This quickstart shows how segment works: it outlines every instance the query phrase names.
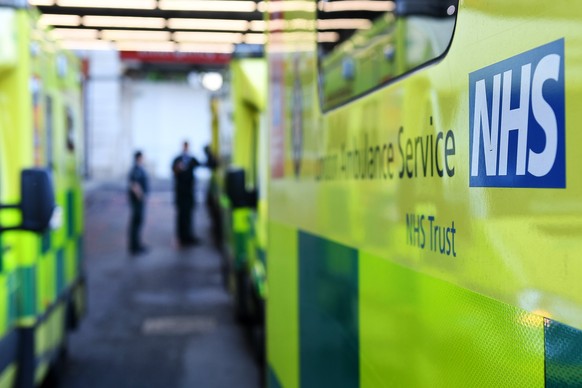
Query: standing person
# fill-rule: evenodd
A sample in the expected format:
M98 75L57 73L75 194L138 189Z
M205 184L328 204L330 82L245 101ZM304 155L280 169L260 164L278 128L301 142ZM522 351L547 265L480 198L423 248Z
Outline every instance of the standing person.
M145 202L149 190L147 173L143 167L143 155L141 151L136 151L134 155L134 163L129 173L129 182L128 193L131 210L129 229L129 249L130 253L135 255L147 252L147 248L142 244L141 235L141 231L145 214Z
M176 230L179 243L183 246L194 245L199 242L193 231L193 224L192 220L195 203L194 195L195 191L195 184L194 169L200 165L197 159L189 153L189 144L186 140L183 144L182 153L175 158L172 164L172 169L174 176L174 182L175 202L177 214L176 215Z

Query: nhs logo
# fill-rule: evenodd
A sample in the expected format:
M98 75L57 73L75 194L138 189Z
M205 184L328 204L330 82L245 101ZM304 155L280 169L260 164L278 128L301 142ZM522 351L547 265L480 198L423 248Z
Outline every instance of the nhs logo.
M565 103L564 40L561 39L510 58L469 74L470 92L470 187L562 188L566 188L565 153Z

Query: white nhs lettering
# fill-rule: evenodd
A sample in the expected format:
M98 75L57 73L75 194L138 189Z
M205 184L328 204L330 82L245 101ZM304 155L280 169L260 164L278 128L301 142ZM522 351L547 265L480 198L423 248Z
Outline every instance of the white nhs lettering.
M472 135L471 176L479 176L480 154L483 150L486 176L508 176L509 137L512 131L517 132L516 168L515 175L522 176L527 172L536 177L542 177L548 174L553 168L558 151L559 134L556 113L543 94L544 83L549 80L558 81L561 67L561 56L557 54L547 54L534 67L532 63L521 65L521 74L519 96L519 104L512 110L512 86L513 70L509 70L493 75L491 115L489 111L486 79L480 79L475 82L474 107ZM545 135L545 146L539 153L528 148L528 143L530 110Z

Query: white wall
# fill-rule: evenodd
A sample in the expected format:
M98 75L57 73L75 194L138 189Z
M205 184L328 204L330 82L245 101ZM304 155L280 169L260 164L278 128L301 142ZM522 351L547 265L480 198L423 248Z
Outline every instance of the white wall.
M127 163L118 157L124 154L131 146L129 138L122 128L121 117L121 90L120 85L121 65L117 51L92 51L84 54L89 60L89 78L87 84L87 105L85 110L87 126L87 146L88 168L90 177L97 179L108 179L121 176L127 168Z
M201 160L205 160L202 148L211 141L211 128L210 105L208 92L200 88L194 88L186 83L170 82L132 81L127 80L123 82L124 118L123 126L130 129L133 149L140 149L145 153L146 166L150 174L159 178L169 178L171 174L170 166L173 158L181 151L183 140L189 141L191 152Z
M89 51L78 53L83 57L89 59L89 78L87 84L87 104L86 108L88 169L90 179L99 180L125 180L132 161L132 156L135 150L140 149L145 153L146 167L151 176L155 178L169 178L171 160L180 152L182 142L188 139L192 153L204 160L202 149L211 140L211 126L209 93L200 87L191 87L187 83L171 82L136 81L122 78L123 66L116 51Z

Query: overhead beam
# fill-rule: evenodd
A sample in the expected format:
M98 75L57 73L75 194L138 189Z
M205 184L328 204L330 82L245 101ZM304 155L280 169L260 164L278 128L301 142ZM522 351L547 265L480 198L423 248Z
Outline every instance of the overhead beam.
M55 6L37 6L42 13L53 14L64 14L84 16L87 15L110 16L124 16L147 17L158 17L167 19L172 18L193 18L216 19L260 20L263 20L263 15L260 11L248 12L227 12L205 11L166 10L155 9L151 10L137 9L122 9L100 8L61 7Z

